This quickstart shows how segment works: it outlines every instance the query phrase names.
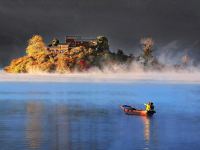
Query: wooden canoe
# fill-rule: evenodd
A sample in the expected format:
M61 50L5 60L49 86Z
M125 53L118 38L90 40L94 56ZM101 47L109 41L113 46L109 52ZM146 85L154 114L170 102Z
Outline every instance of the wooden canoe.
M140 110L132 107L128 105L121 105L120 107L124 112L125 114L132 115L147 116L151 116L155 113L154 109L153 111Z

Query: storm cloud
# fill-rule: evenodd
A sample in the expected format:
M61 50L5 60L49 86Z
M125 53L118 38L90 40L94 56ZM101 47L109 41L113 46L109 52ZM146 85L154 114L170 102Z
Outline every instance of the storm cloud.
M176 43L177 45L171 50L174 54L181 51L189 50L191 55L195 55L194 59L199 60L200 36L200 2L196 0L144 0L63 0L0 0L0 62L1 66L8 64L11 59L18 57L24 54L27 41L33 34L38 34L42 35L47 43L54 37L58 38L62 41L66 35L80 35L89 38L94 38L99 35L106 35L109 39L110 46L113 51L119 48L124 50L128 53L133 53L138 50L140 38L148 36L152 37L155 40L157 53L166 50L166 45L170 45L170 43Z

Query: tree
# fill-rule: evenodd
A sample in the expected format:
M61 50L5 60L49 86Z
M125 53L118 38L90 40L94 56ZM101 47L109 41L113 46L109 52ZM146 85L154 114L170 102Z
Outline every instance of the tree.
M52 47L50 46L57 46L59 44L59 40L55 38L54 37L52 41L48 46Z
M100 51L107 51L105 50L109 51L108 39L104 36L98 36L96 40L97 40L97 45L96 49Z
M144 57L149 58L147 57L152 57L152 53L154 42L152 38L145 38L141 39L141 44L143 48L144 56Z
M118 48L117 55L123 56L124 54L123 50L119 49Z
M26 49L26 53L29 55L33 55L39 53L44 53L46 49L46 47L42 37L39 35L35 35L30 39L29 39L27 48Z
M190 60L189 56L187 54L183 56L182 59L182 64L186 66L187 65L189 64Z

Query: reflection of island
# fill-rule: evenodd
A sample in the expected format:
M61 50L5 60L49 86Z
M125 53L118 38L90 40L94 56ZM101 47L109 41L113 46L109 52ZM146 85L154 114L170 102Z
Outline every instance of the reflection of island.
M107 126L108 123L112 124L112 120L111 116L107 116L108 114L107 110L98 109L89 107L85 108L79 105L69 105L71 106L64 104L57 104L53 106L50 123L52 127L51 131L49 131L53 133L51 139L53 139L52 144L53 149L88 149L96 149L96 147L104 147L101 149L105 149L106 146L109 145L112 138L110 135L107 137L108 134L113 132L113 128L111 126Z
M68 117L69 113L68 110L67 105L60 104L56 104L55 107L55 112L53 112L52 116L53 122L51 123L53 128L54 129L50 132L53 132L53 138L54 140L52 141L54 149L71 149L70 140L71 133L70 130L70 122Z
M106 149L108 145L109 145L113 138L111 133L113 133L113 129L112 126L108 125L113 123L113 119L110 114L109 116L107 110L87 107L87 109L82 107L78 105L74 106L71 106L69 110L70 115L68 116L71 116L68 121L69 121L69 128L68 132L70 136L69 140L71 149L96 149L97 147L101 147L101 149Z
M113 124L114 119L109 115L107 110L94 108L83 108L82 106L76 105L72 106L71 104L69 108L69 106L63 103L45 106L45 112L44 109L44 103L36 101L36 102L32 101L27 103L26 107L27 113L27 117L25 133L25 138L27 142L27 149L41 149L47 145L50 149L96 149L96 147L101 147L104 149L109 145L113 138L111 133L113 133L113 128L109 124Z
M28 146L32 149L34 149L39 148L41 144L42 132L42 126L41 117L43 112L43 108L42 103L36 102L28 102L26 109L27 109L27 118L26 131L26 138L28 142Z

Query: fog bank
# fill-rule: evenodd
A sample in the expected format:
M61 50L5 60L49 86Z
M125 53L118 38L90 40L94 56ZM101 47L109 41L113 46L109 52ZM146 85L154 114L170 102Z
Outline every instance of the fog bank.
M191 83L200 84L200 72L196 71L192 72L192 73L187 71L173 72L166 71L164 72L145 72L141 71L135 72L119 72L115 73L109 72L97 72L93 71L85 73L60 74L48 74L44 73L30 74L9 74L2 71L0 73L0 82L52 82L70 83L68 82L76 83L80 82L91 83L127 83L142 82L169 83Z

